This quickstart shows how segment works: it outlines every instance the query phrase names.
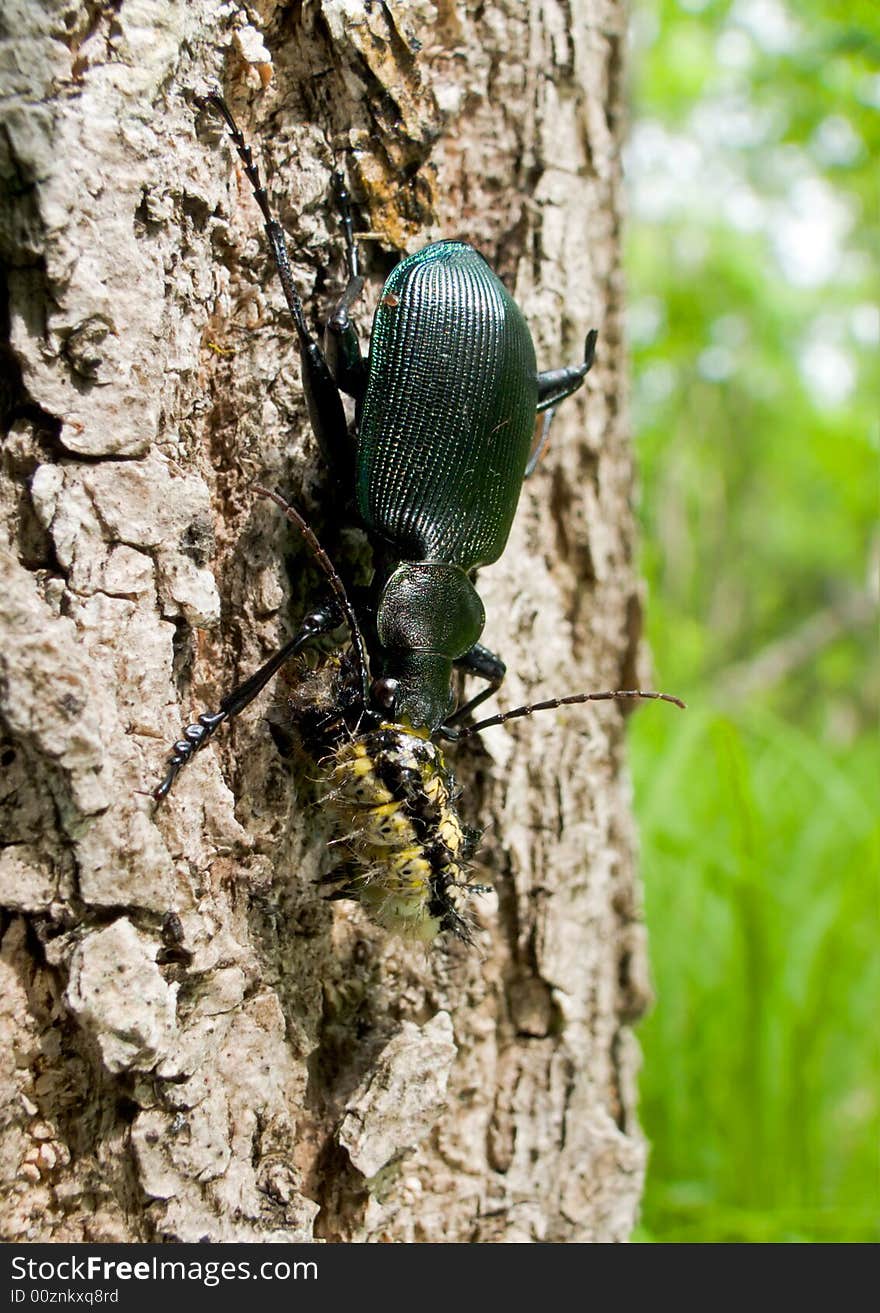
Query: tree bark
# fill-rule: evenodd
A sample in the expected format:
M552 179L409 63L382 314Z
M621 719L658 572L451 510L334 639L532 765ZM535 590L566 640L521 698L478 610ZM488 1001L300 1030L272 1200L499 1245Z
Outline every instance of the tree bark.
M342 243L327 189L331 167L346 164L363 225L368 290L357 314L365 333L382 279L398 254L440 237L463 236L482 250L527 314L542 369L579 360L586 329L600 328L599 359L583 390L558 412L549 453L526 485L506 555L478 581L489 618L483 640L509 663L500 707L587 688L632 687L638 664L641 601L633 570L632 469L625 414L619 257L622 7L618 0L322 1L253 4L7 0L2 121L2 251L9 310L4 389L2 655L2 1034L7 1055L0 1078L4 1238L23 1240L624 1241L634 1222L646 1154L633 1111L637 1051L630 1029L647 995L619 707L574 707L501 728L452 753L465 822L486 828L480 856L498 891L479 904L477 943L415 950L372 926L354 904L323 902L313 881L327 866L328 833L306 765L278 754L264 717L284 705L284 680L193 761L161 809L136 791L155 787L179 728L262 662L297 622L317 585L307 554L252 484L279 487L333 537L323 470L308 425L291 331L254 202L222 127L195 100L219 81L255 151L289 240L298 288L316 325L344 282ZM337 548L358 558L356 534Z

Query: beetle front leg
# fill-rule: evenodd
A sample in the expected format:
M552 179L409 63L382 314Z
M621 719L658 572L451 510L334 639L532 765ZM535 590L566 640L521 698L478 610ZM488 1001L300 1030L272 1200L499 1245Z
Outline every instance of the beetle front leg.
M454 665L468 673L484 679L488 682L488 686L452 713L438 731L441 736L451 741L457 739L459 731L451 728L452 724L471 713L476 707L495 694L502 683L506 674L506 665L498 656L477 642L460 658L455 661Z
M216 713L203 713L196 721L185 728L182 738L174 743L166 775L162 782L151 794L157 803L165 798L170 791L179 772L209 740L218 728L246 708L287 661L316 638L338 628L341 622L341 616L336 605L328 604L315 609L306 616L298 633L266 662L260 669L224 697Z

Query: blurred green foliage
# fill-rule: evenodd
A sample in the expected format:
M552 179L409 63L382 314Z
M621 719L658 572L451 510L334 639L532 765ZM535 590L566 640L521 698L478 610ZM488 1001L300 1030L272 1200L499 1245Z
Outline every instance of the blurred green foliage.
M880 135L880 6L869 0L840 5L829 0L634 0L633 127L628 164L632 208L628 246L635 419L642 483L643 568L649 584L647 627L659 686L689 700L684 716L654 706L635 717L631 740L657 1006L643 1025L642 1118L653 1149L639 1239L659 1241L869 1241L880 1237L880 1053L877 1024L880 981L876 614L878 445L876 240Z

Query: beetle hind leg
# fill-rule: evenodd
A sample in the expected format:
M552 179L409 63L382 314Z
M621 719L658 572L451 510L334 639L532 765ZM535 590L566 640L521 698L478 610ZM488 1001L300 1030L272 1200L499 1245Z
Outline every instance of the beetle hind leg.
M529 478L534 472L549 443L550 430L555 411L555 406L545 410L540 432L530 454L524 473L524 479Z
M556 405L579 389L594 362L597 336L597 330L591 330L585 339L584 360L580 365L539 372L537 376L538 392L537 413L545 411Z
M336 169L332 176L333 191L339 219L343 229L346 251L346 260L350 284L359 277L359 261L357 248L354 236L352 201L342 172Z
M368 372L367 363L362 354L356 328L350 317L350 308L363 289L364 279L359 276L352 276L325 327L323 344L325 357L331 374L338 388L360 403L366 391Z
M332 178L334 196L345 242L348 283L324 330L324 351L330 371L338 387L347 394L361 401L366 390L367 366L361 352L357 331L350 317L351 307L363 291L364 279L360 276L358 251L355 240L351 197L341 171L335 171Z
M296 288L283 228L273 215L265 186L249 145L224 99L218 94L210 94L199 103L213 107L222 117L242 164L263 218L265 230L278 276L298 339L302 369L302 383L311 424L323 456L346 496L350 495L353 482L353 450L337 382L324 354L309 330L302 301ZM355 276L356 256L353 265L349 261L353 280ZM355 350L360 354L355 338Z
M583 364L537 373L538 393L537 414L545 413L540 433L530 454L524 473L524 478L530 477L534 472L549 443L550 429L557 405L580 388L595 359L597 330L590 330L585 341Z

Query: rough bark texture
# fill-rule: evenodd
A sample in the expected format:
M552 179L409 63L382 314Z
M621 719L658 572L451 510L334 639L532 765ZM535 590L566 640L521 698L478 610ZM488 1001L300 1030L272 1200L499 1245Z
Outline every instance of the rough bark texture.
M466 821L488 827L480 856L498 890L480 901L477 951L454 942L426 954L387 937L349 903L329 905L315 893L329 836L303 763L280 756L264 720L283 683L195 760L161 810L135 791L160 779L170 739L275 649L316 587L307 556L273 509L252 496L256 480L281 488L333 536L287 319L251 194L221 128L193 98L219 81L263 163L309 313L318 321L344 280L340 235L327 197L329 168L346 161L359 204L369 285L359 318L366 331L378 288L397 253L442 236L467 236L507 281L533 327L541 368L579 360L586 328L600 328L600 358L583 391L559 411L550 452L526 487L507 554L479 580L489 619L483 640L509 662L501 706L582 688L633 686L640 611L632 564L631 459L622 409L619 254L621 4L616 0L444 0L223 3L161 0L5 0L2 54L2 254L8 284L9 350L3 361L10 429L2 455L2 887L3 920L0 1136L6 1239L625 1240L635 1217L645 1153L634 1115L635 1046L629 1028L646 994L619 708L577 707L492 731L453 755Z

